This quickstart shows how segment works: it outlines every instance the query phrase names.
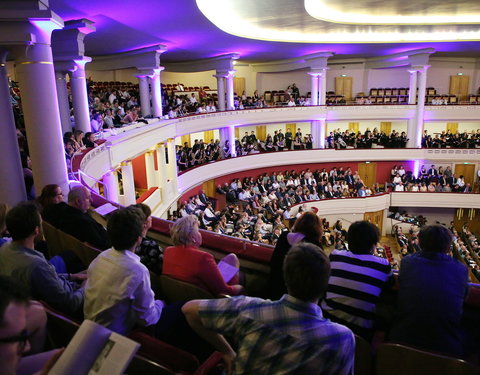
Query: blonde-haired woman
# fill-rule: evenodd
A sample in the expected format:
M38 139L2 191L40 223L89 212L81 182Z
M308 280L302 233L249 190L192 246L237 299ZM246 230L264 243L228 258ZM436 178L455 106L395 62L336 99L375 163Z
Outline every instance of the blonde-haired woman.
M202 242L202 238L199 230L199 223L197 218L191 214L176 221L171 230L171 235L174 246L166 248L164 254L162 274L186 282L193 284L206 290L216 296L220 294L237 295L243 293L243 287L238 284L239 276L239 261L235 254L230 254L224 257L217 266L213 255L199 249Z

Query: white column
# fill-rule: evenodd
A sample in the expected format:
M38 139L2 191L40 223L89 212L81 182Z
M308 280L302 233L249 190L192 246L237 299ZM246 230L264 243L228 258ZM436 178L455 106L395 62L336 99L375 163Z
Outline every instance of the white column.
M235 71L229 71L229 73L227 77L226 78L226 104L227 110L233 110L234 108L234 75Z
M121 169L123 186L124 198L124 205L128 206L136 203L136 196L134 179L134 175L132 162L129 160L121 163Z
M319 82L318 73L312 72L307 73L311 76L311 99L310 101L311 105L317 105L319 104L318 99L318 94Z
M321 105L325 105L326 103L326 84L327 76L326 78L327 72L327 68L322 68L321 73L320 72L318 80L319 79L318 89L319 93L318 96L318 104Z
M151 116L150 94L148 78L146 75L137 75L136 77L138 78L139 82L140 103L141 107L141 113L143 117Z
M118 180L117 173L114 169L114 171L109 171L103 175L102 182L103 180L104 188L104 194L106 198L110 201L114 202L119 203L119 197Z
M408 119L407 126L407 136L408 140L406 146L408 148L416 148L417 146L417 139L416 132L417 122L416 118L411 118L413 119Z
M222 157L226 157L225 156L223 152L223 149L227 140L230 142L229 137L229 128L227 127L223 127L225 128L219 128L219 137L221 152Z
M178 188L177 173L177 168L175 148L175 141L173 138L169 138L167 142L167 152L168 156L167 173L168 178L173 185L173 190L176 194Z
M416 104L417 84L417 70L408 70L410 74L409 87L409 91L408 104Z
M218 105L218 110L220 111L224 111L225 109L225 76L220 73L217 72L217 74L213 76L217 79L217 85Z
M71 132L72 130L70 119L70 109L68 95L68 91L66 79L66 72L62 71L55 71L56 84L57 92L58 104L60 115L62 129L62 133Z
M155 168L154 151L152 150L145 153L145 164L146 168L147 186L148 189L158 186L157 183L158 183L157 174Z
M421 142L423 133L424 123L424 117L425 101L426 89L427 71L430 66L426 65L418 68L418 95L416 113L417 125L415 131L414 138L415 148L421 148Z
M236 157L235 138L235 127L234 125L230 125L228 128L228 133L230 144L230 150L232 157Z
M66 195L69 190L66 163L64 155L63 137L60 120L51 47L46 42L26 47L24 55L16 60L16 72L22 94L22 100L28 143L33 166L33 174L37 195L40 195L42 188L48 184L58 184Z
M157 177L158 185L161 190L162 200L163 202L166 187L167 185L168 173L168 169L166 159L165 143L159 143L156 148L157 156L157 166L158 164Z
M321 119L319 120L315 120L311 121L311 132L313 140L313 147L314 149L321 148L325 148L325 119Z
M2 118L2 123L0 127L0 147L1 151L0 164L0 198L0 202L4 203L12 207L22 201L26 200L25 186L24 181L20 157L14 119L11 106L6 67L5 62L6 53L0 50L0 118Z
M71 74L71 81L72 99L75 121L76 130L80 130L85 133L91 131L90 120L90 115L88 103L88 98L85 73L85 64L91 60L91 58L84 57L84 60L79 60L75 61L76 65L76 69Z
M162 105L161 84L160 73L163 67L158 68L154 69L154 74L150 78L151 83L152 99L152 108L154 117L162 117Z

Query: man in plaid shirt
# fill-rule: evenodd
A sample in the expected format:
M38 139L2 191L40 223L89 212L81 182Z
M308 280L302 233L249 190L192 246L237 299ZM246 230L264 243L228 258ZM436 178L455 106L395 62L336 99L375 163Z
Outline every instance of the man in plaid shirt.
M348 375L353 373L355 344L352 332L344 326L334 323L323 317L318 301L326 292L330 270L328 257L316 245L301 242L290 250L284 262L284 273L288 294L277 301L266 300L242 296L224 299L191 301L184 305L183 311L192 328L224 355L227 370L229 374L335 374ZM223 335L229 338L238 351L234 351Z

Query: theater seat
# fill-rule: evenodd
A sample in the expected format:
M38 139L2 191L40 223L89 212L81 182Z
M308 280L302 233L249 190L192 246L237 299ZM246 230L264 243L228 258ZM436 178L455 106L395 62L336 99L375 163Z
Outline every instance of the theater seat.
M372 349L370 344L366 340L359 336L355 335L355 352L354 375L371 375L372 369Z
M86 267L102 252L102 251L92 246L87 243L82 242L76 238L68 234L61 231L57 231L60 235L61 246L63 250L69 250L75 253L76 255Z
M377 375L472 375L479 374L479 368L462 360L441 355L421 350L398 344L389 343L380 345L378 349L375 366Z
M168 303L172 303L180 301L187 301L197 299L212 299L216 297L209 292L192 284L179 280L173 278L165 275L160 275L159 278L161 290L163 295Z
M48 251L50 258L56 255L59 255L63 250L60 237L60 234L57 228L45 221L42 221L42 228L48 247Z

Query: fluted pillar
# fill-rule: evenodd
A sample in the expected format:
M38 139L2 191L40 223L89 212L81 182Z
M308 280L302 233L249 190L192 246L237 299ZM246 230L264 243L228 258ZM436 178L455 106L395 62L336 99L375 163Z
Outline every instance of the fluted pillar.
M410 76L409 85L409 91L408 104L416 104L417 84L417 70L415 69L409 69Z
M151 150L145 153L145 164L146 170L147 184L147 188L149 189L153 187L156 187L158 183L157 174L155 168L154 150Z
M72 130L70 118L70 108L69 104L68 91L66 79L67 71L62 71L56 70L55 73L57 93L58 104L60 115L62 129L62 133L71 132Z
M219 111L224 111L226 107L225 102L225 74L221 73L222 72L217 72L217 74L213 75L217 80L217 89L218 103L218 107Z
M149 80L148 76L140 74L135 76L139 79L140 106L141 104L141 113L143 117L151 116L150 93L149 84Z
M161 67L157 67L159 68L154 69L154 74L150 77L152 96L152 111L154 117L160 117L163 115L162 110L162 104L161 85L160 72L165 68Z
M231 71L227 72L229 73L226 78L226 104L227 110L231 110L235 109L234 106L234 75L235 71Z
M311 121L311 132L313 140L313 148L325 148L325 127L326 123L325 119L321 119L319 120L315 120Z
M70 75L71 79L72 100L74 113L76 130L80 130L85 133L91 131L87 89L86 85L85 64L92 60L88 57L84 57L83 60L75 60L76 67Z
M118 178L117 173L114 169L113 171L109 171L103 175L102 182L103 180L104 188L104 194L106 198L110 201L114 202L119 203L119 199Z
M311 99L310 101L311 105L318 105L319 103L318 99L319 77L319 73L315 72L310 72L308 73L311 77Z
M0 201L12 207L18 203L26 199L25 187L20 157L16 132L15 123L13 115L8 84L8 80L5 61L6 61L6 51L0 50L0 118L2 118L2 123L0 127L0 150L1 148L0 167Z
M123 188L124 198L124 205L131 205L136 203L136 196L134 179L134 175L132 162L129 160L121 163L121 168Z

